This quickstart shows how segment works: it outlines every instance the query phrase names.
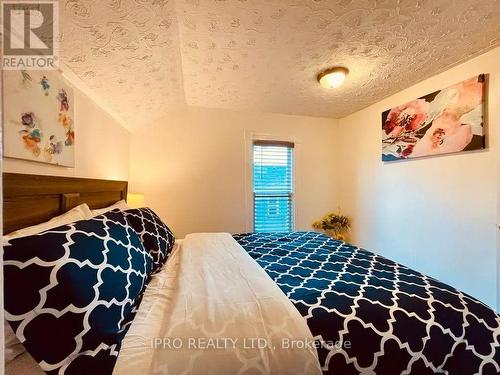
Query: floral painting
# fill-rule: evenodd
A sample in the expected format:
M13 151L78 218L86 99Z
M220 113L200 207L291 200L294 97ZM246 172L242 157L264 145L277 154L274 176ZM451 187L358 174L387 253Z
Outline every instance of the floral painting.
M389 110L382 113L382 161L388 161L481 149L485 148L485 137L484 128L486 76L481 74L449 87L432 93Z
M41 162L70 167L74 167L74 143L75 139L73 91L58 71L4 71L4 156Z

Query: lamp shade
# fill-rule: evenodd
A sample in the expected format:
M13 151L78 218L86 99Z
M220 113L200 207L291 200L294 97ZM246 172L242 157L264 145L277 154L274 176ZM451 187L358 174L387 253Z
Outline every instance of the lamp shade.
M127 203L129 207L134 208L140 208L145 206L145 199L143 194L132 193L128 193L130 194L127 194Z

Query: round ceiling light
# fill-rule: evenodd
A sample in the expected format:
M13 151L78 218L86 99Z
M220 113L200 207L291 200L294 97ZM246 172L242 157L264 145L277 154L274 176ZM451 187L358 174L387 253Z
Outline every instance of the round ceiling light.
M336 88L342 85L345 79L349 72L348 68L342 67L334 67L326 70L318 74L317 78L322 87L327 89L331 89Z

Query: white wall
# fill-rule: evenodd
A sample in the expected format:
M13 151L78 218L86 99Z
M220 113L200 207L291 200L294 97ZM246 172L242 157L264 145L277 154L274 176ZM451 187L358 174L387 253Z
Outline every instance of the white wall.
M129 171L129 132L110 116L90 98L75 88L75 168L70 168L35 162L6 158L3 162L4 172L53 175L120 180L127 180Z
M497 204L499 183L497 175L498 154L496 133L499 126L498 99L495 92L500 80L500 47L485 54L433 77L339 121L337 157L339 161L338 176L341 208L354 219L352 242L435 277L473 295L493 307L500 309L499 286L500 263L497 252ZM480 73L490 73L488 150L406 161L386 163L381 163L381 113L392 107L473 76Z
M240 232L253 229L249 225L252 207L251 200L250 156L252 134L265 135L282 140L287 139L296 142L295 157L296 167L296 230L307 230L314 219L337 207L336 182L334 172L337 167L334 158L335 121L329 119L196 108L191 108L181 113L172 114L131 135L131 154L130 191L145 194L146 204L156 210L174 231L177 237L182 237L191 232Z

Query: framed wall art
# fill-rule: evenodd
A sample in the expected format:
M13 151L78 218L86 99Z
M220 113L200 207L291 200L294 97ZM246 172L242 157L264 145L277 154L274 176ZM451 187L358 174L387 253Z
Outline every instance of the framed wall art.
M485 148L485 130L484 121L486 113L486 74L480 74L444 89L437 91L386 111L382 113L382 161L388 161L415 158L435 155L477 150Z
M73 90L58 71L4 71L4 156L9 157L34 161L70 167L74 167L75 155L74 149L75 137L74 110L74 99Z

